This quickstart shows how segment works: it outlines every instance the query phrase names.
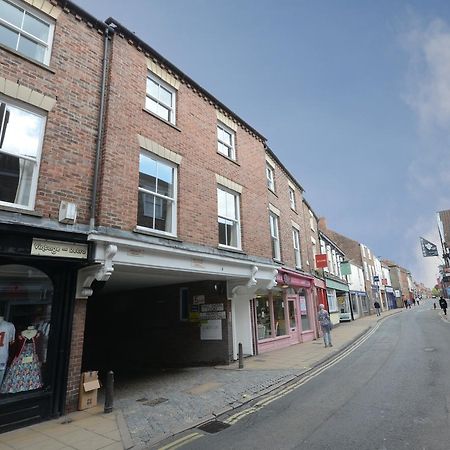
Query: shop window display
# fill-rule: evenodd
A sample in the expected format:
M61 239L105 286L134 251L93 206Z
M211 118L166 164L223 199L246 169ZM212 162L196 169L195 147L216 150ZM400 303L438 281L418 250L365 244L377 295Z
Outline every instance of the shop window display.
M264 296L256 299L257 326L257 332L259 340L269 338L272 336L272 331L271 317L269 303L269 298L266 296Z
M49 340L53 289L50 279L42 272L31 267L19 265L2 265L0 269L0 399L7 396L35 390L45 388L46 384L47 349Z
M311 325L309 316L308 312L307 303L306 293L305 290L300 290L299 295L299 301L301 318L302 328L303 331L311 330Z
M281 293L277 294L273 293L273 306L274 314L275 328L275 332L276 336L282 336L287 334L286 329L286 318L285 314L284 301Z

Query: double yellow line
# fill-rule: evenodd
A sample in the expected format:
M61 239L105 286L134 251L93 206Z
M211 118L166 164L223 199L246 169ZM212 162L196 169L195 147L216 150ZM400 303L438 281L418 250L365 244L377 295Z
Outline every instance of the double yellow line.
M250 407L240 411L222 422L232 425L249 415L254 413L263 407L285 396L308 382L341 361L358 348L376 332L380 325L379 321L373 328L353 343L337 356L328 362L313 370L307 375L296 382L290 384L276 393L268 396L260 400ZM196 432L178 439L163 447L161 447L157 450L170 450L175 449L194 441L204 435L200 433Z

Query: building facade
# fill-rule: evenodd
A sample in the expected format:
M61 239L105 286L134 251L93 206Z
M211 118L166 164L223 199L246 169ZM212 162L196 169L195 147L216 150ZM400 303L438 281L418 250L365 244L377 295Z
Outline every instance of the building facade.
M0 432L57 415L76 407L81 363L81 347L78 343L83 335L85 301L79 298L77 290L78 272L90 262L91 254L87 240L89 229L101 93L102 56L105 25L85 13L70 2L11 0L0 4L0 22L3 31L0 38L0 248L0 328L6 339L0 362Z

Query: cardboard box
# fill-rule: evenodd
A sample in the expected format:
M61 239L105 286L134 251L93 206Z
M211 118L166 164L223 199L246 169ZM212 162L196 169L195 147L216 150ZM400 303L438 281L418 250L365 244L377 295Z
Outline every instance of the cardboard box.
M100 387L100 383L98 379L98 371L91 371L89 372L85 372L81 374L81 378L79 396L79 400L78 409L83 410L91 408L97 406L97 392Z

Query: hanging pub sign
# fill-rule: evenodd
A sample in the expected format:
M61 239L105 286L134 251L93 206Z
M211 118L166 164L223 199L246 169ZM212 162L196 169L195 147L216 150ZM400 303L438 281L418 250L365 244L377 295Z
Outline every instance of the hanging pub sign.
M343 276L347 275L351 275L351 269L350 262L346 261L343 261L340 263L340 267L341 273Z
M325 268L328 266L327 255L328 254L317 254L315 255L315 259L316 267L319 268Z

